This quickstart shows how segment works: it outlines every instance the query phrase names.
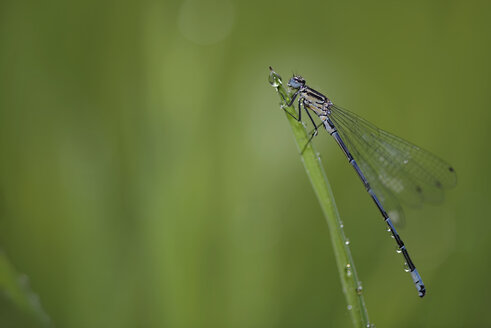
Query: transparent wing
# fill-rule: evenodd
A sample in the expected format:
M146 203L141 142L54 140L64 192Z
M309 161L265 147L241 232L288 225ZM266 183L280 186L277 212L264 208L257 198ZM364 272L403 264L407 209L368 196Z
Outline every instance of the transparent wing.
M374 169L367 161L363 155L359 152L357 147L355 147L350 134L344 134L340 136L354 157L357 163L371 187L383 205L386 211L393 222L395 224L400 227L404 226L405 218L404 212L399 201L391 191L380 182Z
M365 161L363 157L360 157L358 164L360 168L369 182L372 189L375 193L377 197L384 207L389 216L396 225L400 227L404 226L405 218L404 212L398 200L393 193L386 187L376 178L376 174L372 167Z
M420 206L423 202L438 203L444 199L444 189L452 187L456 184L456 175L454 169L447 163L433 154L383 130L376 127L362 118L351 112L333 105L331 109L330 118L338 130L339 134L355 157L355 158L370 184L379 195L383 204L388 207L393 206L397 211L397 206L391 204L399 200L411 206Z

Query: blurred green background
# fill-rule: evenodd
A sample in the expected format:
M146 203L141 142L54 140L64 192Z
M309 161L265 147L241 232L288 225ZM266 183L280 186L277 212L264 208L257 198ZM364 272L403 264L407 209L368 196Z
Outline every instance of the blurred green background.
M360 114L379 126L436 153L454 166L458 175L458 187L447 192L445 204L406 210L406 226L401 232L428 287L427 297L419 299L376 209L338 147L325 133L315 141L332 185L364 291L370 318L378 327L490 327L489 304L491 257L489 202L490 198L491 2L481 1L270 1L30 1L3 0L0 4L0 245L3 253L1 267L0 326L5 327L57 326L62 327L352 327L339 281L326 224L300 161L288 123L278 105L279 97L267 82L269 64L286 79L293 73L302 74L312 87L327 94L337 104Z

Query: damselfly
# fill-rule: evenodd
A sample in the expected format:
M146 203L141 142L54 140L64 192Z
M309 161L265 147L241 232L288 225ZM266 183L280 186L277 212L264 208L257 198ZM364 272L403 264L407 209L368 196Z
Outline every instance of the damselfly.
M420 297L425 295L426 289L421 277L411 259L406 247L392 222L402 220L403 214L400 202L415 206L419 205L424 202L437 203L443 200L444 189L452 187L456 184L456 173L450 165L435 155L412 144L377 127L351 112L335 105L324 95L306 85L306 81L300 76L294 76L289 80L288 85L293 93L287 105L291 106L298 100L298 117L287 111L292 117L301 122L302 108L314 126L309 142L317 135L319 126L323 126L326 130L336 141L357 173L381 214L397 244L397 249L404 257L407 268L411 275ZM316 124L310 112L315 114L320 120L320 124Z

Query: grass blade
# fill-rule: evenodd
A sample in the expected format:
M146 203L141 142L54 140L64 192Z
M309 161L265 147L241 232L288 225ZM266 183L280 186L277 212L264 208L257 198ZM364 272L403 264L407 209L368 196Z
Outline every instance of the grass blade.
M362 292L362 287L357 275L349 247L349 243L344 233L342 224L334 199L331 188L320 160L314 148L313 142L305 147L309 138L303 124L299 122L292 116L285 113L288 120L291 126L299 151L305 149L300 155L306 171L322 209L327 222L342 286L343 291L347 302L347 307L355 327L373 327L369 322L368 314ZM296 115L294 107L287 106L291 99L291 93L284 87L280 76L270 67L269 83L276 89L281 99L281 108L290 113Z

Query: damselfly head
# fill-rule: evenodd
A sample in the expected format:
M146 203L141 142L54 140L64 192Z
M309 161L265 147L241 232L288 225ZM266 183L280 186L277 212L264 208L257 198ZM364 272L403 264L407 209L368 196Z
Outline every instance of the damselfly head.
M304 86L305 86L305 80L300 76L294 76L289 80L288 85L288 86L294 89L298 89Z

